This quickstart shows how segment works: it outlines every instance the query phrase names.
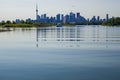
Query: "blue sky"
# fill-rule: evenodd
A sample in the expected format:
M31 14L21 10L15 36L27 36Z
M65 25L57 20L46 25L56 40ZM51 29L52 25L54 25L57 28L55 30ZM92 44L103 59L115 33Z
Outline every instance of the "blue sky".
M39 14L47 13L48 16L54 16L58 13L61 13L66 14L72 11L75 12L80 12L82 16L86 17L87 18L91 18L93 15L98 16L98 15L102 17L103 19L107 13L111 15L109 16L120 16L120 12L119 7L120 7L119 3L120 5L120 0L0 0L0 20L15 20L16 18L23 19L30 18L35 19L35 13L36 3L38 4L39 12Z

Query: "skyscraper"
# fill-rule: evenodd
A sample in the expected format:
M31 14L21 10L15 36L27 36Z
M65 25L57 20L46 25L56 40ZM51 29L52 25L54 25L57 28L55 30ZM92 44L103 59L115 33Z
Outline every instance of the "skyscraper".
M100 20L100 16L97 17L97 22L101 21Z
M75 23L75 14L72 12L70 12L70 23Z
M61 18L60 14L57 14L56 17L56 21L59 22L60 22L60 16Z
M106 14L106 21L110 20L109 19L109 14Z
M79 19L80 17L80 13L77 13L77 14L76 18Z
M62 13L61 17L61 21L62 23L64 19L64 15Z
M79 23L81 22L80 17L81 19L80 13L78 11L76 18L76 22Z
M71 16L67 15L65 17L65 23L69 23L70 19L70 17Z

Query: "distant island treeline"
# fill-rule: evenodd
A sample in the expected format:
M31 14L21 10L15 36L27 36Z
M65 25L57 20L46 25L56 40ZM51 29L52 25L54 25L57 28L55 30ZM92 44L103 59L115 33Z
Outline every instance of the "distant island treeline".
M35 22L33 22L26 20L27 21L21 20L21 22L20 23L16 23L15 21L6 20L8 21L4 21L0 22L0 26L3 27L45 27L50 26L54 26L57 24L49 23ZM110 18L108 21L98 22L94 22L82 23L84 22L80 23L75 22L77 23L64 23L66 24L62 23L64 25L69 25L67 26L74 25L97 25L110 26L116 26L120 25L120 17L114 17Z
M119 26L120 24L120 17L113 17L111 18L107 21L103 22L102 25L113 26Z

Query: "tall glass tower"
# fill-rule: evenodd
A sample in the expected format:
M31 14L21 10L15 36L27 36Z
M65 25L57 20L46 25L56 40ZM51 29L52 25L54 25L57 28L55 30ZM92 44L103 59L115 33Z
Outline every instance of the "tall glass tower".
M110 20L109 19L109 14L106 14L106 21Z

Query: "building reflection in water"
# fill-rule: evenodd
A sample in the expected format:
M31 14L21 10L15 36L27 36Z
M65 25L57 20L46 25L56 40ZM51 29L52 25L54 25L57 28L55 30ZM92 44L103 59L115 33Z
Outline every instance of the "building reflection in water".
M98 48L101 47L108 48L109 38L110 40L108 28L106 27L102 28L98 26L94 26L96 27L59 27L61 28L55 27L39 28L37 28L36 33L36 39L37 45L35 46L40 47L89 47L87 48L94 47L98 47ZM99 47L98 46L99 44Z

